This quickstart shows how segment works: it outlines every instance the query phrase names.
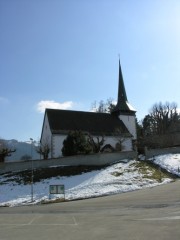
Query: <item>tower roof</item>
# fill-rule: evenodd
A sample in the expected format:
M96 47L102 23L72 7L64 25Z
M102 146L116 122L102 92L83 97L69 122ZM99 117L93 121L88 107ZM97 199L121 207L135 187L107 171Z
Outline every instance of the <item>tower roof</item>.
M128 101L127 98L126 92L124 84L122 72L120 62L120 58L119 60L119 81L118 96L118 102L121 101L121 102L124 101Z
M121 67L120 60L119 58L119 81L118 92L118 96L117 103L113 111L111 112L113 113L117 113L117 114L121 113L133 115L132 114L134 115L136 111L135 110L129 103L127 97L124 83L123 78Z

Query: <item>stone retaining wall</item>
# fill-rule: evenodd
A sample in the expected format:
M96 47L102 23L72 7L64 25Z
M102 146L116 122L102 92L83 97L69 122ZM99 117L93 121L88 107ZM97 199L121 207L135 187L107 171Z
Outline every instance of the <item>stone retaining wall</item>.
M152 158L154 156L167 154L180 153L180 147L172 147L170 148L153 149L149 149L145 148L145 153L146 159Z
M133 151L127 151L125 152L107 153L103 153L87 155L82 155L67 157L62 157L57 159L39 160L34 160L32 161L30 160L22 162L10 162L0 163L0 174L8 172L17 171L29 170L33 167L34 169L41 168L45 168L59 166L75 166L84 165L93 166L106 165L126 159L136 159L137 157L137 153Z

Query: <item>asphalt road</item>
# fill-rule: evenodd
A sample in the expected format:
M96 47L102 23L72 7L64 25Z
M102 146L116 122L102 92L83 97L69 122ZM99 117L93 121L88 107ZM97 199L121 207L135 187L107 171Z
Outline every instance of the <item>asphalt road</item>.
M37 206L29 206L9 208L0 207L0 240L44 240L48 239L53 240L59 239L66 240L90 240L95 239L102 240L106 239L135 240L180 240L180 180L176 182L158 187L105 197L92 199Z

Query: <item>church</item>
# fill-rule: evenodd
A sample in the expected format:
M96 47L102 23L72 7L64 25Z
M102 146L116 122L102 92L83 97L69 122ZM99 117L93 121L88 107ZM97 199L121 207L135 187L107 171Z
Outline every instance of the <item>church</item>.
M62 156L62 152L63 142L66 137L70 131L74 131L76 130L84 132L86 134L90 134L96 142L97 137L104 137L104 142L103 146L110 146L114 149L118 151L119 150L119 141L122 144L121 149L123 151L132 151L134 146L133 145L137 138L136 129L135 115L136 111L129 103L127 98L122 72L120 63L119 59L119 77L118 96L117 103L115 107L111 113L106 113L88 112L67 110L51 109L46 109L45 111L44 118L41 135L41 146L46 145L50 147L51 153L51 158L57 158Z

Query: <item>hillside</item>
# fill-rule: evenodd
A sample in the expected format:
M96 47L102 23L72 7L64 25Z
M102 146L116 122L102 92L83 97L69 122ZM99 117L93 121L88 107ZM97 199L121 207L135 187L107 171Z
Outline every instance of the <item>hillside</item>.
M61 199L63 195L49 195L49 185L63 184L65 187L65 196L66 200L74 200L95 197L121 193L140 189L148 187L152 187L174 181L171 175L165 173L159 168L154 168L152 164L149 164L143 161L138 161L132 160L128 162L126 161L114 164L110 166L103 168L77 167L56 167L38 170L34 170L33 199L35 203L48 202L50 197L53 199ZM26 171L22 172L16 172L0 175L0 206L14 206L31 203L31 171ZM172 173L180 176L179 168L180 166L180 154L170 154L156 157L154 163L155 163Z
M17 161L21 161L21 158L26 155L30 157L32 156L33 159L39 159L40 157L38 153L36 152L35 147L33 144L32 147L29 141L29 143L25 142L20 142L16 140L12 139L13 140L4 140L6 145L9 147L7 148L16 149L16 153L15 151L10 157L6 157L5 161L8 162Z

